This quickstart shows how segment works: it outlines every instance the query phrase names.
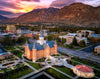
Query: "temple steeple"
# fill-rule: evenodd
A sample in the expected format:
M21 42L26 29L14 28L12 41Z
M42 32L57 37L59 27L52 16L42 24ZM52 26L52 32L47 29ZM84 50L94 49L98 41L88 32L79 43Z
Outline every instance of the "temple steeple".
M44 37L42 28L43 26L41 24L40 36L40 37Z
M28 43L26 39L25 47L26 46L28 46Z
M57 45L56 39L55 41L55 45Z
M35 47L36 42L34 40L33 45L33 49L36 49L36 45Z

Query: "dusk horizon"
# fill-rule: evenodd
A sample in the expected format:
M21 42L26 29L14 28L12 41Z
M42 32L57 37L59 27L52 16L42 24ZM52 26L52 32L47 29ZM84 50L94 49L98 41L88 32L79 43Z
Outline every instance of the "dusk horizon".
M91 6L96 7L100 6L100 0L47 0L49 1L45 0L11 0L13 1L9 0L3 1L5 0L0 0L0 11L2 11L2 13L0 15L5 16L9 18L14 18L19 16L23 14L31 11L35 9L47 8L52 7L57 8L61 8L65 6L67 6L74 3L81 3L86 4Z

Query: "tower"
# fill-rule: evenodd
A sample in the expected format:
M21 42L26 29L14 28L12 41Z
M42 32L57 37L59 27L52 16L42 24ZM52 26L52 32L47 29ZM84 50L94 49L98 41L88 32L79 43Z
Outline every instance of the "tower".
M54 54L57 54L57 44L56 39L54 43L54 47L55 49Z
M37 50L36 48L36 44L35 40L33 45L32 52L32 61L35 62L37 58L36 59L37 55L36 57Z
M39 42L42 46L44 42L44 37L43 33L42 26L41 27L39 39Z

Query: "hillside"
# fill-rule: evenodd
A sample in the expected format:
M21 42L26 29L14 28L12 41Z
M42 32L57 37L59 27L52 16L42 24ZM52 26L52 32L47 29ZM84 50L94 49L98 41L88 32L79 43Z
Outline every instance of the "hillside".
M6 20L2 22L5 22L23 23L38 22L46 22L61 23L65 23L70 25L71 24L75 25L90 26L100 26L100 7L93 7L85 4L79 3L75 3L68 6L64 6L66 7L60 9L54 8L48 8L40 9L36 9L30 12L20 16L18 18Z
M69 5L71 6L67 6L61 9L55 14L47 19L50 21L55 22L65 23L69 24L82 25L87 25L91 26L100 25L99 22L100 24L100 7L94 7L80 3L75 3L73 4Z
M8 18L1 15L0 16L0 20L7 19L8 19Z

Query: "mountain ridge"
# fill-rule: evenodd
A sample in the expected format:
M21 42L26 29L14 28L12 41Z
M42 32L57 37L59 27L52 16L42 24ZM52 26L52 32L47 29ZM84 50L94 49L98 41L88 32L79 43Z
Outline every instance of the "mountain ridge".
M38 22L48 22L59 23L63 23L67 24L71 25L69 24L74 25L72 24L76 25L80 25L93 26L99 26L100 24L100 6L96 7L95 7L81 3L74 3L68 6L66 6L60 9L54 8L49 7L51 8L37 9L36 9L32 11L20 16L16 18L13 19L15 20L11 20L9 19L4 21L9 23L10 22L21 23L19 22L23 23L27 23Z

